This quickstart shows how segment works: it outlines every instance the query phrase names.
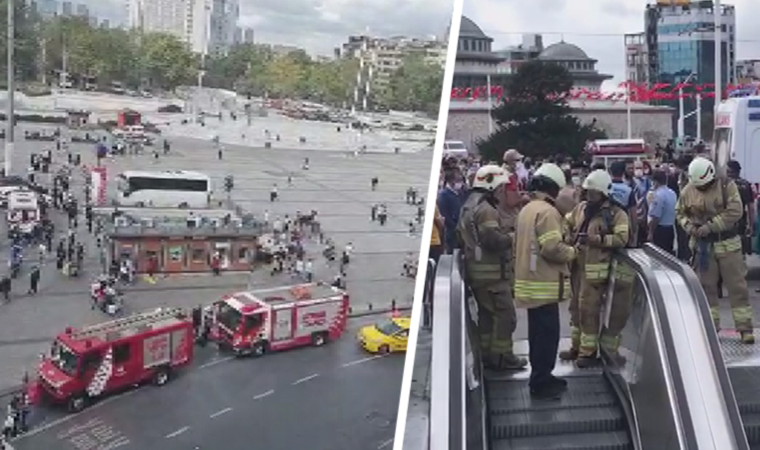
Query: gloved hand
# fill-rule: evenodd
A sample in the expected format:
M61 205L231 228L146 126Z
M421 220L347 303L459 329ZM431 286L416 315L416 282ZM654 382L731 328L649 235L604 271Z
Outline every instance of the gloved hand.
M600 235L589 235L587 238L587 244L592 247L601 247L602 243L602 236Z
M707 236L711 231L708 225L706 224L701 226L694 231L694 235L699 238L703 238Z

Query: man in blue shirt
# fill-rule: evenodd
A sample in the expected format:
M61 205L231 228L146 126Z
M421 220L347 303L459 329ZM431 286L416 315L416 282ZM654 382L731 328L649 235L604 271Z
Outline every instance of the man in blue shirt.
M458 170L454 170L445 174L445 183L444 187L439 193L437 201L438 208L440 213L444 219L444 235L443 239L446 253L450 253L458 246L456 230L459 219L460 212L465 199L463 178L461 174Z
M671 188L667 186L667 176L665 172L661 170L655 170L651 178L653 183L654 189L650 192L648 200L649 206L648 217L649 221L648 226L648 241L673 255L674 251L675 232L674 228L676 216L675 215L675 210L677 199L677 195Z

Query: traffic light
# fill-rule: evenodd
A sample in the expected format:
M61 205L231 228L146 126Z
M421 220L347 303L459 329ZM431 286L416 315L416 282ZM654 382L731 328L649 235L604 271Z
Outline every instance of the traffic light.
M233 189L234 185L234 179L232 175L229 175L225 177L225 188L226 192L230 192Z

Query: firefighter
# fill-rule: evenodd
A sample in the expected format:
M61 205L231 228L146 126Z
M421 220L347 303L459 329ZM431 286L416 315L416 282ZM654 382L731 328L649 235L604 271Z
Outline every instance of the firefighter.
M523 358L519 358L514 354L512 336L516 327L516 315L511 289L512 274L509 265L509 255L512 249L513 235L503 222L498 211L498 201L495 195L497 189L503 189L508 179L507 173L500 167L493 165L487 165L478 170L473 183L473 189L462 209L457 231L464 248L466 275L478 304L480 337L480 343L485 367L496 370L513 370L525 368L527 361Z
M601 170L594 170L585 180L582 186L586 193L586 200L575 207L567 218L573 241L579 245L581 249L578 260L578 267L580 275L580 294L577 298L577 307L573 308L571 299L572 345L570 350L560 355L563 360L576 359L576 364L582 368L596 364L599 344L598 340L602 302L608 286L609 272L613 249L624 248L628 241L630 226L627 213L611 199L612 179L608 172ZM613 353L617 352L617 336L602 337L601 344ZM615 308L620 313L625 312L620 308Z
M754 345L753 325L752 320L753 314L749 299L746 277L747 269L742 253L741 236L736 226L743 213L742 203L739 192L734 182L726 178L716 178L716 171L713 162L698 156L688 165L688 183L682 191L676 205L677 221L690 237L689 246L692 255L691 259L694 270L698 273L703 288L707 296L716 330L720 330L720 315L718 299L718 282L721 277L729 295L735 329L739 332L741 342Z
M515 278L514 289L516 307L528 308L528 319L531 371L529 384L531 395L537 398L557 398L567 386L566 381L553 376L560 336L559 311L558 304L570 297L569 265L577 256L578 250L563 241L563 220L554 203L559 192L565 185L565 175L557 165L546 162L537 169L529 185L530 201L520 212L517 218L515 253Z

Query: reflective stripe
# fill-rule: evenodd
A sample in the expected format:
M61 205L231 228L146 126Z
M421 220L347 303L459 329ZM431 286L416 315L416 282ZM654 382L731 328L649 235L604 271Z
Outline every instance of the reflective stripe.
M591 334L581 333L580 340L579 352L581 356L591 356L596 353L598 343L596 334Z
M619 348L620 342L620 336L609 336L603 334L600 340L601 346L611 352L617 352Z
M571 328L571 345L573 349L577 349L580 345L580 337L581 335L580 328L574 326L572 327Z
M471 263L467 265L468 275L474 280L501 280L502 278L501 264L485 263ZM505 275L506 277L507 267L505 264Z
M710 310L712 319L717 322L720 318L720 312L719 307L711 307Z
M725 226L725 223L720 215L713 217L712 222L715 228L719 230L723 230Z
M739 236L735 236L735 237L714 243L715 254L720 254L732 252L741 251L742 247L741 239Z
M609 262L603 263L595 263L591 264L587 263L585 266L585 278L588 280L604 280L608 277L609 269Z
M481 225L482 228L492 227L493 228L499 228L499 224L497 221L493 220L487 220L489 221L484 221Z
M542 245L551 240L561 240L561 235L560 231L556 230L552 230L552 231L547 232L537 237L538 243Z
M515 298L521 300L554 300L559 301L567 299L570 294L570 282L569 278L565 278L563 284L564 284L563 293L563 298L559 298L560 288L558 281L551 282L528 280L516 280L514 288Z
M612 231L616 234L620 233L621 234L628 234L629 232L629 227L626 223L615 226Z

